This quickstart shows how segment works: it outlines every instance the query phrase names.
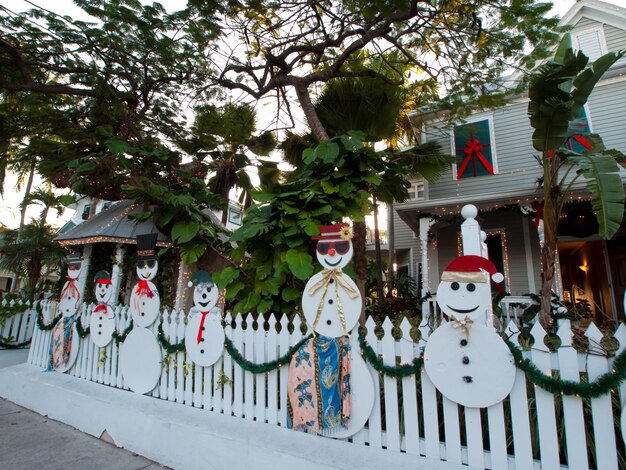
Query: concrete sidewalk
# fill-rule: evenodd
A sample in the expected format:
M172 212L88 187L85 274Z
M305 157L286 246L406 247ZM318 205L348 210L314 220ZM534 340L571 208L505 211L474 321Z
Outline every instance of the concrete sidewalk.
M21 407L0 397L0 468L63 470L92 468L101 470L108 469L148 469L153 470L166 468L143 457L83 433L69 426L53 420Z

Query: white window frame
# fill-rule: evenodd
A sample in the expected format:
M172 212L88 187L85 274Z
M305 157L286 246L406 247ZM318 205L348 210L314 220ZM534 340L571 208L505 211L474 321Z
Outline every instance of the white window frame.
M602 24L598 25L592 26L582 29L574 31L570 33L572 40L572 44L575 51L582 51L578 47L578 37L582 35L587 34L591 32L597 32L600 43L601 55L608 54L608 49L604 32L604 28ZM593 62L595 59L590 58L590 62ZM581 52L585 53L585 51Z
M496 139L494 129L493 113L489 113L487 114L480 114L469 117L463 122L455 123L450 130L450 144L451 152L456 156L455 138L454 131L455 126L487 120L489 127L491 139L490 148L492 155L492 161L495 176L499 173L496 146ZM459 181L465 180L457 178L457 163L452 163L452 180ZM486 177L491 175L482 175Z
M428 192L427 194L428 187L426 179L422 177L419 177L410 179L411 186L409 192L409 201L423 201L428 199ZM418 197L418 186L421 186L422 197Z

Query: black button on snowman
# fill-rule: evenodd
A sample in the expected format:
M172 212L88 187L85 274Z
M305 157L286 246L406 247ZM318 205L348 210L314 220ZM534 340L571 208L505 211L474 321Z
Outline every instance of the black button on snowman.
M467 407L487 407L502 401L511 391L516 373L512 356L507 346L491 326L487 326L487 314L491 301L491 280L501 291L502 274L498 273L492 262L480 256L466 255L457 258L450 263L443 273L437 292L437 303L450 322L442 325L429 337L424 354L424 366L428 376L438 390L448 399Z
M158 291L152 281L157 274L158 266L155 250L158 233L137 236L138 253L136 270L139 280L132 292L129 310L133 323L133 329L122 343L120 355L120 365L123 379L132 391L143 394L150 392L160 382L162 353L155 334L149 328L159 316L160 310L160 300Z
M90 335L94 344L99 347L105 347L111 342L113 333L115 332L116 322L113 308L109 305L113 292L113 288L111 278L109 273L105 271L99 271L95 277L95 294L97 305L94 309L90 321Z
M185 331L185 346L188 358L196 364L202 367L207 367L215 363L223 355L225 336L221 321L221 310L216 307L219 295L218 287L214 283L210 274L205 271L196 271L191 276L188 286L194 288L193 293L194 306L189 311L190 316Z

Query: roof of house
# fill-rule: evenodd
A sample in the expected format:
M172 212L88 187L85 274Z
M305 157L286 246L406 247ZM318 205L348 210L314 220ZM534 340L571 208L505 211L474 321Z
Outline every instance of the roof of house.
M131 214L144 211L143 206L131 200L123 200L115 203L106 209L79 225L59 235L56 239L63 245L76 245L88 243L109 242L128 244L136 244L137 235L158 232L157 246L167 246L171 245L169 238L158 229L153 218L139 222L127 218Z

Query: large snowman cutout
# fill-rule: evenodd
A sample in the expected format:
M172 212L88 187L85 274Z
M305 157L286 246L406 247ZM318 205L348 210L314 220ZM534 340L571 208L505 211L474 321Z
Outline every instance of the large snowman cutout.
M157 274L158 264L155 251L157 234L137 235L138 254L136 270L139 280L133 290L129 309L134 326L122 344L120 355L120 365L123 379L132 391L143 394L150 392L155 388L160 379L162 354L156 336L149 328L159 315L160 303L159 295L155 285L151 282Z
M95 277L95 295L97 304L92 313L90 321L90 335L94 344L99 347L106 347L111 341L115 331L116 323L114 311L110 304L113 292L113 288L110 274L105 271L99 271Z
M437 290L437 303L450 322L441 325L429 338L424 353L424 366L427 374L437 389L447 398L463 406L477 408L487 407L500 402L509 394L513 386L516 371L511 353L505 343L491 326L487 324L487 314L491 301L491 280L501 290L500 282L504 279L489 259L475 255L465 255L457 258L450 263L442 274L441 281Z
M317 259L324 269L313 276L306 284L302 301L303 312L307 322L317 335L304 344L293 356L289 369L288 393L291 427L337 438L351 437L362 428L369 417L374 403L374 382L363 358L358 354L353 354L349 344L350 338L349 333L358 323L362 306L362 298L354 281L341 270L350 263L353 254L352 233L348 225L320 226L321 235L312 238L318 240L316 249Z
M215 363L223 355L225 336L221 321L221 309L216 307L218 300L219 292L210 274L204 271L197 271L192 274L188 286L193 288L193 299L194 305L190 310L190 316L185 331L185 347L188 358L196 364L202 367L207 367Z
M80 293L77 284L79 276L81 272L82 262L79 254L72 254L66 258L67 268L67 279L62 289L59 301L58 308L62 317L52 330L51 335L50 354L50 368L63 373L69 370L74 364L78 355L79 339L75 324L76 316L80 301Z

